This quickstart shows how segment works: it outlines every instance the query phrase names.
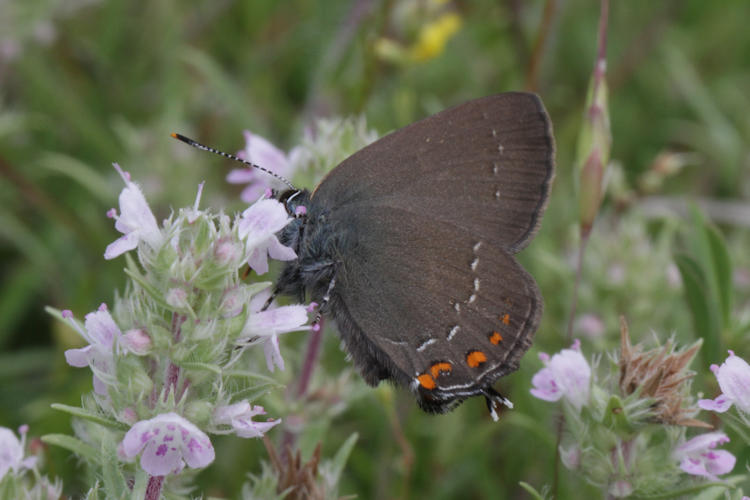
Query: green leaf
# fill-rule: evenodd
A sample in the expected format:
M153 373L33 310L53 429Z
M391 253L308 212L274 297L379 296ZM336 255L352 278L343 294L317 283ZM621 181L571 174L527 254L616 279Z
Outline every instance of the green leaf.
M54 403L50 406L54 409L65 412L74 416L80 418L99 424L103 426L119 430L127 430L128 426L120 422L106 418L79 407L70 406L62 404Z
M178 364L182 368L189 370L203 371L207 371L213 373L217 375L222 375L222 370L218 365L198 362L182 362Z
M68 435L60 434L48 434L41 437L41 440L45 443L67 449L76 455L93 463L97 463L101 461L99 451L94 448L90 445L78 439Z
M238 401L244 399L248 400L251 404L267 394L273 389L278 388L281 384L276 383L274 384L264 384L258 385L239 391L234 394L234 399Z
M164 297L164 293L149 283L147 279L141 274L135 262L129 253L126 253L127 266L124 271L129 277L147 293L153 300L159 304L159 306L165 309L171 310L173 308L168 305Z
M645 495L640 498L646 499L659 499L682 498L689 498L706 500L721 497L726 490L736 488L735 484L743 480L744 476L734 476L730 478L722 478L722 481L715 481L695 484L688 487L657 495ZM718 489L717 494L712 491ZM701 495L702 492L706 495Z
M520 480L519 485L531 495L531 497L537 500L544 500L544 498L534 487L527 483Z
M732 309L733 298L732 275L732 267L731 262L725 241L717 228L711 225L705 225L704 230L711 252L713 273L719 299L724 327L729 326Z
M677 254L674 259L681 275L686 298L693 320L694 328L696 337L705 339L705 345L702 351L705 362L718 359L721 351L720 326L716 311L709 296L710 292L704 272L696 260L685 254Z
M114 190L107 181L105 177L98 170L78 159L70 156L58 153L44 153L38 161L39 166L53 172L59 173L76 182L85 187L91 196L97 198L104 203L110 203L114 194ZM62 180L67 183L67 178Z
M329 480L331 485L336 485L339 481L344 468L353 449L358 439L358 433L353 433L344 443L335 454L330 463L330 473Z
M264 382L268 384L274 384L280 386L284 385L277 380L271 377L257 373L249 371L241 370L235 370L231 371L227 371L224 375L229 378L245 378L257 380Z
M130 498L133 500L141 500L145 498L145 494L147 489L149 478L149 474L139 467L136 468L135 480Z

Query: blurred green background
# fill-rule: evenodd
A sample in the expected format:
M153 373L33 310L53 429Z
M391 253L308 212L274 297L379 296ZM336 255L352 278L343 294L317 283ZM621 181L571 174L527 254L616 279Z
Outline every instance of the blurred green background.
M373 0L232 1L5 0L0 7L0 425L13 428L28 422L32 436L70 431L70 416L49 410L50 402L77 404L90 386L90 372L66 366L62 353L80 340L42 311L45 305L71 309L80 317L124 287L123 260L103 261L104 247L118 236L104 212L115 204L123 183L109 164L117 160L140 183L159 220L175 208L192 204L198 182L207 181L202 205L240 211L239 188L223 181L232 165L170 139L173 130L231 152L243 147L242 131L248 128L287 150L300 142L304 128L320 117L361 115L381 134L468 99L509 90L533 89L542 96L554 123L557 146L557 177L541 233L520 258L538 281L546 302L545 315L534 346L518 371L498 384L517 406L494 425L478 397L445 416L423 415L404 391L367 389L355 375L348 382L354 395L315 435L323 441L323 455L331 455L353 431L360 435L338 491L364 498L522 498L521 480L540 488L553 483L555 440L555 407L528 395L531 377L541 366L536 354L564 348L578 244L575 154L588 82L594 64L599 3L581 0L551 2L511 0L465 2ZM594 229L584 264L575 333L587 354L612 352L619 344L618 315L625 314L635 340L674 337L682 344L703 336L707 343L692 367L699 373L693 387L713 396L716 386L707 364L721 362L728 347L748 358L747 324L750 317L750 41L750 4L745 0L673 0L657 1L612 1L609 20L608 74L613 145L607 199ZM702 323L674 261L679 254L701 265L700 218L688 211L693 202L724 236L731 261L731 317ZM259 440L221 439L217 463L199 476L207 494L235 497L248 473L258 474L265 452ZM330 388L337 374L348 369L334 332L329 330L314 387ZM66 478L66 494L77 495L85 486L74 480L78 466L64 450L48 449L47 471ZM304 345L304 337L286 336L282 350L290 365L285 376L293 380ZM588 487L562 470L560 497L580 499ZM743 467L750 455L737 440L730 447ZM419 37L429 26L436 30L426 40Z

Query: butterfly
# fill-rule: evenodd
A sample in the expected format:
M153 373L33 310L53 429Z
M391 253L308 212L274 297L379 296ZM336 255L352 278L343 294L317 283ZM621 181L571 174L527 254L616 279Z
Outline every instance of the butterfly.
M435 413L448 412L470 396L484 396L493 419L502 405L513 406L492 387L497 379L517 369L521 358L530 346L542 315L543 299L533 278L513 256L527 246L538 230L547 203L554 174L554 141L550 119L538 95L511 91L469 101L402 128L361 149L333 169L312 192L291 186L277 197L295 218L278 234L281 243L294 249L298 259L287 262L276 284L275 292L319 302L319 313L334 320L344 346L364 380L374 387L385 379L410 389L422 410ZM199 147L232 157L180 136L176 137Z

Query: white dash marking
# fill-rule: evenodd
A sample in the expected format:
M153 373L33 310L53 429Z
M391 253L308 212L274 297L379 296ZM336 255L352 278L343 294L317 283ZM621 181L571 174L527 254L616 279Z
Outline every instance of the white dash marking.
M476 252L480 249L482 242L480 241L473 246L473 251Z
M501 144L499 144L498 146L498 150L501 155L504 151L504 146Z
M479 278L475 278L474 281L474 292L479 291L479 289L480 283Z
M493 128L492 131L492 135L493 137L497 137L497 134L496 129Z
M493 174L497 175L499 172L499 167L497 163L498 162L493 162Z
M472 271L476 271L476 269L478 265L478 257L475 257L473 261L471 262L470 266Z
M476 301L476 294L473 294L469 297L468 302L470 304Z
M432 338L431 338L421 344L417 349L418 352L422 352L430 345L436 342L436 339Z
M496 199L500 199L500 191L501 190L497 189L494 194L494 196Z
M460 305L457 301L454 305L454 309L456 312L460 312Z
M448 334L447 339L449 341L451 341L453 337L457 334L460 328L458 325L456 325L452 327Z

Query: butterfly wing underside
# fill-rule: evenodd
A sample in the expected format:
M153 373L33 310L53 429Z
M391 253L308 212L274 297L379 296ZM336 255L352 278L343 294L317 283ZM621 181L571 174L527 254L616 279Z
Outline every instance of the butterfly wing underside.
M473 100L446 110L396 131L357 152L339 165L323 180L313 194L313 199L336 210L352 205L381 206L385 204L409 212L429 215L432 219L463 227L471 232L491 239L496 244L514 253L523 248L536 232L545 208L554 172L554 142L549 118L539 97L530 93L511 92Z
M511 254L476 235L433 222L428 235L419 227L431 221L417 216L404 216L398 225L392 224L392 218L401 215L382 207L376 214L363 210L351 214L361 231L356 248L338 271L334 291L337 303L337 320L344 342L366 380L374 385L382 379L390 379L412 388L424 409L443 412L455 402L480 393L499 377L517 369L520 358L530 345L542 312L542 299L533 278L519 265Z
M348 158L327 176L312 195L313 204L324 208L327 223L347 239L341 244L331 309L347 348L366 381L373 385L386 378L411 387L423 409L440 412L448 409L457 402L486 390L499 377L516 369L521 356L528 348L541 317L542 300L535 282L513 257L535 234L547 201L554 168L554 147L549 119L539 98L531 93L508 93L474 100L447 110L388 135Z

